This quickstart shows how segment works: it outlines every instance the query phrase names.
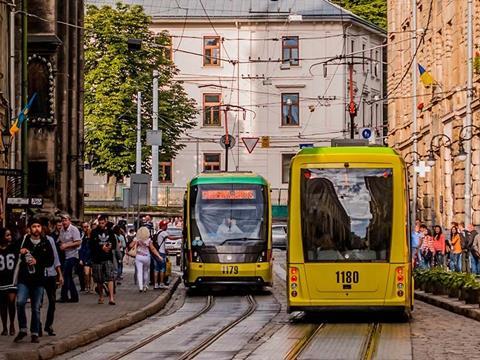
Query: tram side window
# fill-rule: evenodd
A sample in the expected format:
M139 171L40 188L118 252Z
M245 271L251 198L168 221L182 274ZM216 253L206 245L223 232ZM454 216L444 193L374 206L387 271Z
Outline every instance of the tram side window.
M340 169L302 169L301 196L302 237L303 242L305 261L387 261L389 257L391 238L393 203L393 176L392 169L377 169L344 168Z

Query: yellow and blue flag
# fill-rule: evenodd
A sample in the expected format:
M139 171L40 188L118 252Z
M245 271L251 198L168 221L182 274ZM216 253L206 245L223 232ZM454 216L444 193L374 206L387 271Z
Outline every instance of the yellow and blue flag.
M37 93L34 93L30 99L27 104L23 109L18 116L16 120L12 125L10 129L10 133L12 137L19 131L24 121L27 120L28 113L37 95Z
M425 69L422 65L418 64L418 66L420 74L420 81L426 86L434 85L435 81L432 75L427 71Z

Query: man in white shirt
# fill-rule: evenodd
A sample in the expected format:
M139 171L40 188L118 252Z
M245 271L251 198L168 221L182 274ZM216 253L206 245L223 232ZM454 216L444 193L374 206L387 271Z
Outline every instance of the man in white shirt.
M60 302L78 302L79 299L77 290L73 280L73 271L77 267L79 260L79 249L81 245L81 238L79 230L71 224L71 217L67 214L61 215L62 223L62 227L59 234L60 250L64 252L65 256L65 260L63 269L64 281L61 291ZM70 299L67 297L70 291Z

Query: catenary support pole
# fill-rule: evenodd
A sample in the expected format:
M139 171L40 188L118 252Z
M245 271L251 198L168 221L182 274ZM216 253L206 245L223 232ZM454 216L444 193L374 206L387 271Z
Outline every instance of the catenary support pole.
M22 3L22 84L23 106L25 106L28 102L28 32L28 19L27 15L28 7L27 0L23 0ZM22 193L24 197L28 197L28 125L28 121L23 121L21 132L21 155L23 175L22 188Z
M412 190L411 223L413 227L416 221L417 213L418 183L418 175L414 168L418 165L418 160L417 153L418 155L417 122L417 59L415 55L412 60L412 67L411 71L412 81L412 109L413 153L413 163ZM411 4L412 8L412 33L411 50L414 54L417 47L417 0L412 0Z
M138 92L137 97L137 122L136 133L137 137L136 144L136 174L141 174L142 153L141 134L141 109L142 103L141 92Z
M9 129L16 115L16 108L15 85L15 27L15 10L12 6L10 9L10 29L9 27L10 35L10 42L9 46L10 58L9 78L10 84L10 92L9 96L10 108L10 118L7 125ZM10 151L10 166L15 168L15 144L12 143L12 148Z
M463 125L467 127L465 130L465 136L467 139L471 137L470 135L472 122L473 78L473 0L468 0L467 5L467 87L466 110L466 114ZM468 224L472 222L471 209L471 188L472 184L471 171L471 164L472 160L471 153L471 139L466 141L465 140L464 148L467 155L465 163L465 193L464 197L465 219L465 224Z
M152 145L152 170L151 185L152 189L151 194L151 205L155 207L158 203L158 179L159 171L158 169L159 163L158 145ZM153 72L153 100L152 123L152 130L158 130L158 95L159 97L158 82L159 73L156 69Z

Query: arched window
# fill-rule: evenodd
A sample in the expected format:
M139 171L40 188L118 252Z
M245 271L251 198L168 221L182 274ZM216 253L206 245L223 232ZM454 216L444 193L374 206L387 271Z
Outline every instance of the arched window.
M29 57L28 68L28 91L29 99L36 92L37 96L29 112L29 120L31 125L40 125L53 123L53 102L53 73L51 63L45 58L34 54L33 56Z

